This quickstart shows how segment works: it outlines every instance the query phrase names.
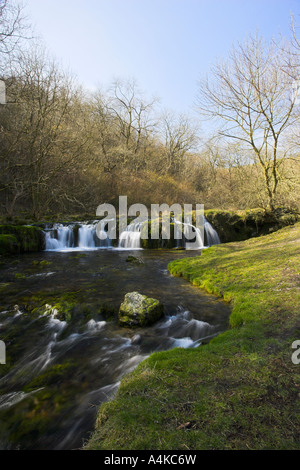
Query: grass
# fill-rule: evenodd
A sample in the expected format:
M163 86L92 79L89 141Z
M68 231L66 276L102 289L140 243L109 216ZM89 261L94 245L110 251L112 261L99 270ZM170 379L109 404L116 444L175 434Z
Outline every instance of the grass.
M207 344L195 349L177 349L153 354L139 365L135 371L125 377L115 398L100 407L95 431L84 449L156 450L237 449L299 449L300 412L299 401L299 378L300 366L292 362L292 342L300 337L300 223L294 226L282 229L275 233L250 240L212 247L203 252L202 256L174 261L168 267L174 276L183 276L195 285L231 303L230 328Z

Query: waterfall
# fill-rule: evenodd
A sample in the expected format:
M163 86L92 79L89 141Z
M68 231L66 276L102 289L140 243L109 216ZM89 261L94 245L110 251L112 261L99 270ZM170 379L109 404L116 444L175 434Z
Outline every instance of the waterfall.
M184 223L175 219L174 218L175 227L175 231L174 235L177 242L177 247L181 246L180 245L180 240L178 237L181 231L182 233L182 243L185 249L203 249L204 245L202 238L200 229L188 223ZM183 230L179 228L179 225L183 226ZM194 240L193 243L189 240Z
M98 239L96 232L96 226L92 224L86 224L88 225L83 225L79 227L78 232L78 247L82 249L96 248L96 247L100 246L100 239Z
M139 223L132 223L127 227L126 231L125 231L120 234L119 243L119 248L134 249L141 249L141 232L142 222L137 222Z
M73 228L70 226L65 226L61 224L55 224L52 229L46 232L46 250L61 250L67 248L74 248L74 237Z
M204 228L207 240L207 245L210 246L220 244L220 239L217 232L207 220L205 218L204 227Z
M190 234L192 230L192 234L195 235L195 240L193 243L193 249L202 249L204 246L204 242L202 239L202 237L200 229L192 225L187 224L186 223L187 227L185 227L185 235L186 237L188 233L190 236ZM189 249L189 243L188 246L185 248Z
M112 246L112 240L106 237L106 234L104 224L101 223L100 235L105 233L101 240L97 235L97 226L100 221L95 221L92 223L81 223L65 225L61 224L56 224L46 227L45 231L46 251L79 250L90 250L100 248L108 248Z
M93 250L103 248L112 248L112 239L108 238L108 233L106 230L107 219L106 222L95 221L87 223L55 224L46 226L45 231L46 251L81 250ZM174 236L177 247L183 246L186 250L193 249L200 250L208 246L219 244L220 240L217 232L208 221L204 218L204 241L200 229L191 224L182 222L173 218L174 226ZM119 236L118 248L132 250L141 249L141 232L144 221L130 223L125 230ZM179 234L182 234L182 239L179 238Z
M214 245L220 244L220 239L216 231L208 221L204 217L204 231L206 242L205 246L200 229L191 224L185 223L174 219L175 227L175 235L174 235L177 240L177 247L181 246L180 245L180 239L177 238L180 231L183 233L182 240L182 244L184 248L189 249L202 249ZM179 228L180 224L183 228L183 230ZM194 239L194 241L190 242L191 239Z

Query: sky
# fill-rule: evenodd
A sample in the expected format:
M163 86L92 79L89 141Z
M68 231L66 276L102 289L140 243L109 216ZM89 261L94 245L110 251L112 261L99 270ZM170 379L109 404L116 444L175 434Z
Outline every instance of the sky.
M78 78L79 82L89 89L106 88L116 79L135 79L139 87L150 100L154 96L160 98L161 107L180 113L190 114L194 110L199 80L209 74L210 68L217 60L225 58L234 44L244 41L249 34L258 32L268 39L280 36L289 36L291 13L300 25L300 0L25 0L27 15L35 27L35 33L41 37L47 49L53 55Z

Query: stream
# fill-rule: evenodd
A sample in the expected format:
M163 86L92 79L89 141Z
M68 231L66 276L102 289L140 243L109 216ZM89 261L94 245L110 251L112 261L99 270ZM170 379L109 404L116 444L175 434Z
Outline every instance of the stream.
M200 251L160 250L145 250L131 251L114 248L82 251L71 249L28 254L2 259L0 266L0 339L5 342L7 363L0 366L0 449L80 449L93 430L98 408L101 403L112 398L118 389L121 379L152 353L177 347L196 348L227 328L230 309L228 305L201 291L183 279L171 276L166 268L170 260L200 255ZM134 291L159 299L165 306L165 315L162 320L150 327L131 330L118 327L115 313L118 309L126 293ZM65 302L76 299L77 305L72 309L80 320L74 322L59 318L55 313L54 305L60 297ZM137 263L128 262L128 255L133 255L138 259ZM108 306L109 315L106 308L101 310L103 305Z

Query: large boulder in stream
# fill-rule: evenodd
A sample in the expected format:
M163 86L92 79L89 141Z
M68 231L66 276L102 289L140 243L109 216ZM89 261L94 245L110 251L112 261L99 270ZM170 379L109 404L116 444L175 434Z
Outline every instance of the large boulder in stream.
M123 302L120 307L119 312L119 325L125 327L142 327L150 325L157 321L161 318L164 313L164 306L158 300L148 297L137 292L132 292L126 294Z

